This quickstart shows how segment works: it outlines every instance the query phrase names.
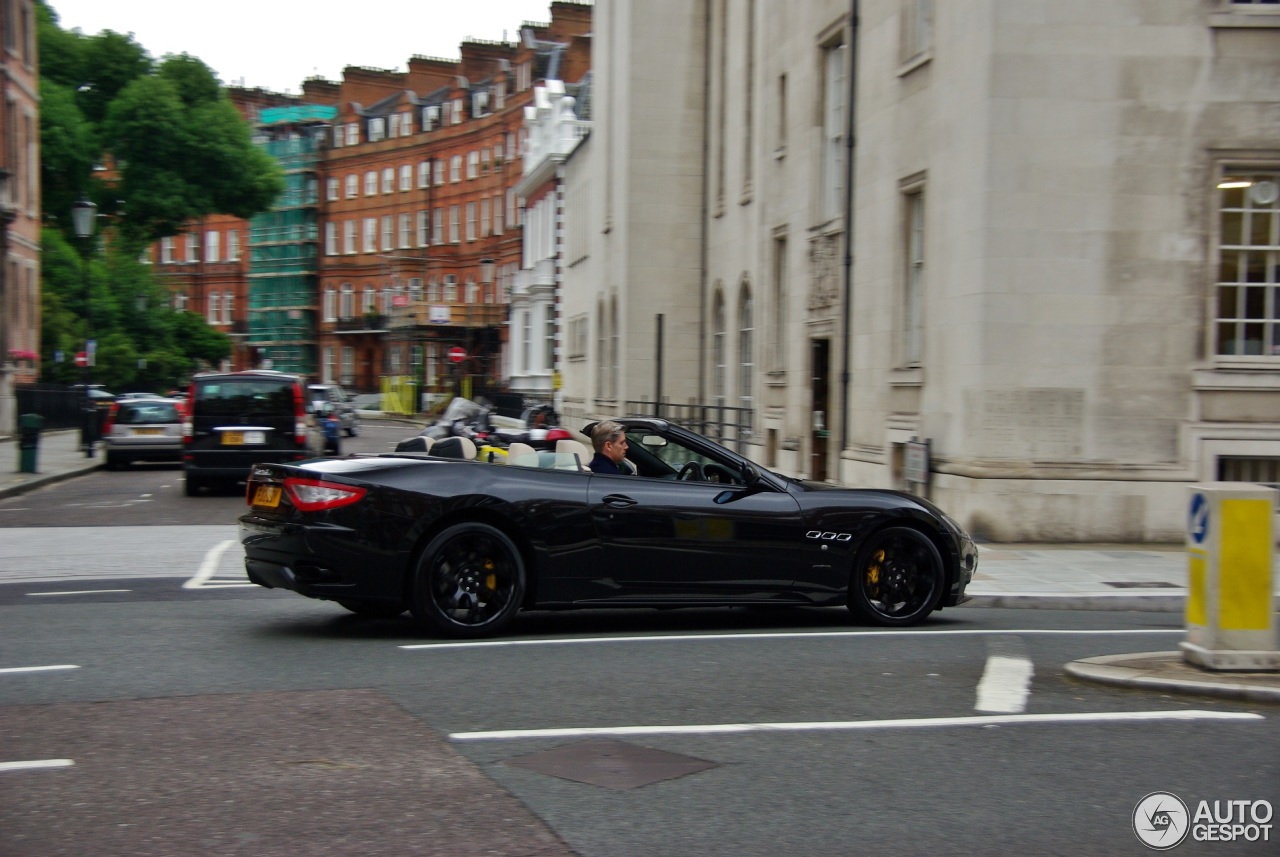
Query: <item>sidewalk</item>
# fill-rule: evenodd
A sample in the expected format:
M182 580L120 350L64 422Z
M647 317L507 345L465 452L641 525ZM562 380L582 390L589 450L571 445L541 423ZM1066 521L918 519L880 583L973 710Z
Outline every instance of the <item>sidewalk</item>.
M981 545L978 570L967 591L971 600L965 606L1010 608L1144 611L1182 614L1186 600L1187 560L1182 545L1024 545ZM1165 652L1080 661L1068 666L1068 672L1076 677L1107 683L1280 702L1280 673L1213 673L1183 664L1180 653ZM78 429L42 433L35 474L20 474L17 438L0 439L0 499L91 472L103 464L103 453L98 449L93 458L86 458L80 446ZM1272 575L1280 590L1280 570Z

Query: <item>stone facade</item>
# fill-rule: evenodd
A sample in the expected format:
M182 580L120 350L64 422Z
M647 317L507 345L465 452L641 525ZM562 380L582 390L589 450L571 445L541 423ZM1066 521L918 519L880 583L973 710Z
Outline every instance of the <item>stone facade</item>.
M1280 15L1273 4L1204 0L1067 4L1050 0L865 0L846 2L600 0L596 6L592 134L565 164L564 412L599 417L655 394L654 317L665 315L663 397L752 408L749 454L783 473L859 485L906 488L908 441L929 440L930 479L923 491L981 537L999 540L1181 540L1187 484L1223 479L1280 483L1280 202Z

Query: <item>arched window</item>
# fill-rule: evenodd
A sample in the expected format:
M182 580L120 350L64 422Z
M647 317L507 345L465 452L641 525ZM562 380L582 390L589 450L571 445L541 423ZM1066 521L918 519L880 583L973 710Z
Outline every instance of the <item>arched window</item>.
M740 363L738 384L739 406L750 411L753 407L754 360L753 362L754 339L753 299L749 283L744 282L741 287L739 302L738 358Z
M713 401L717 404L723 404L726 396L726 325L724 299L722 292L718 286L713 302L712 323L713 334L712 339L712 391Z
M340 319L349 319L353 317L354 313L354 292L352 284L344 282L341 286L340 311Z

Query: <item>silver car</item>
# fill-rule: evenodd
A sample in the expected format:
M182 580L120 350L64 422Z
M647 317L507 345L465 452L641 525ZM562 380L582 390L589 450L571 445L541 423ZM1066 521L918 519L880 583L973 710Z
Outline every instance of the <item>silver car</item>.
M311 402L311 412L318 414L321 410L321 406L328 405L337 413L343 433L350 437L356 436L359 428L359 419L355 408L351 403L351 398L342 387L336 384L309 384L308 389L308 397Z
M102 442L108 469L118 469L135 461L165 461L180 463L183 450L182 421L183 416L182 403L172 399L152 398L138 398L114 402L105 424Z

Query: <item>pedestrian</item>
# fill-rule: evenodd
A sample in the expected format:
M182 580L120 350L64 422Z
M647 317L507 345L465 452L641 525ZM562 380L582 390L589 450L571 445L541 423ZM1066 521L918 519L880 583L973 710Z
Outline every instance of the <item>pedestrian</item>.
M335 456L341 456L340 443L340 420L333 404L327 404L322 407L320 420L324 438L324 449L326 453L330 452Z

